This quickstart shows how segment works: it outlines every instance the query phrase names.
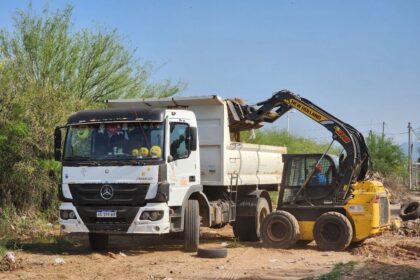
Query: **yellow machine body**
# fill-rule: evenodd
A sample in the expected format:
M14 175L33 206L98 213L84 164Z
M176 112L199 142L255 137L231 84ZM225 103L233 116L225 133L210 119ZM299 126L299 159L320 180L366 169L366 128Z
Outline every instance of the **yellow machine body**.
M380 233L391 226L389 201L390 195L381 182L377 181L361 181L352 185L353 191L353 196L344 206L345 214L350 221L353 227L353 241L357 242ZM313 240L313 229L316 221L298 221L300 232L300 240Z

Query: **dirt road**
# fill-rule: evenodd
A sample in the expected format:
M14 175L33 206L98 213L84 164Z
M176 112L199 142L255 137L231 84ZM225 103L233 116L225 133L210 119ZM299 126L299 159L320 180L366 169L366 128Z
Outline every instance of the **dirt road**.
M390 234L367 241L365 245L345 252L322 252L317 250L314 243L307 246L284 250L263 248L260 243L249 243L239 244L234 242L231 228L228 226L222 229L215 230L211 229L203 230L201 243L207 246L220 245L223 241L229 245L228 257L224 259L202 259L195 256L196 254L181 252L181 241L162 237L158 238L118 237L111 238L109 253L101 254L89 252L86 237L72 238L72 243L50 244L29 244L15 252L21 263L19 268L11 272L0 273L0 279L165 279L299 279L307 277L315 277L329 272L339 263L347 263L339 273L349 279L355 278L386 279L395 279L394 275L405 276L409 279L420 279L420 237L396 237Z

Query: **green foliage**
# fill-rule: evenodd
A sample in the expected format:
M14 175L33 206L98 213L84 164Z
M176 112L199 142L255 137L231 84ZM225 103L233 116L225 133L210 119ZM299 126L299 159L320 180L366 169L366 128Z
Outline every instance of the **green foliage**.
M284 130L270 129L264 130L257 130L255 135L255 139L251 139L246 141L251 143L268 145L285 146L287 147L287 153L324 153L327 149L330 143L324 142L319 142L302 137L290 135ZM331 154L339 154L339 149L332 147L329 152ZM242 139L249 139L249 133L242 133L241 135Z
M393 142L391 138L384 138L374 133L370 133L366 140L370 153L372 161L372 170L388 176L393 175L405 175L406 171L406 157L401 149L398 145Z
M100 30L94 31L85 29L72 33L70 28L73 7L68 6L51 14L45 9L42 16L38 16L30 9L26 11L17 11L15 18L16 31L12 34L5 31L0 32L0 61L5 61L5 67L12 66L19 74L24 81L29 79L42 87L49 85L62 92L60 99L64 95L88 101L102 101L106 99L157 95L162 96L168 96L178 92L181 85L172 85L167 82L156 85L147 83L151 67L139 64L134 57L134 53L125 47L122 39L115 30L110 32Z
M279 191L270 191L268 192L270 197L273 208L274 209L278 208L277 207L278 201Z
M55 213L57 201L57 185L60 173L60 165L53 161L53 135L54 127L64 123L70 113L84 109L101 107L104 100L112 98L128 98L158 96L169 96L182 90L183 84L172 84L167 81L160 83L149 83L151 66L140 64L133 51L126 48L123 40L116 31L85 29L74 32L71 27L72 7L68 6L64 9L51 12L46 9L39 15L29 7L26 11L18 10L14 17L14 30L0 30L0 207L10 209L16 215L39 211Z
M0 258L3 258L7 251L6 245L5 247L3 244L0 244Z

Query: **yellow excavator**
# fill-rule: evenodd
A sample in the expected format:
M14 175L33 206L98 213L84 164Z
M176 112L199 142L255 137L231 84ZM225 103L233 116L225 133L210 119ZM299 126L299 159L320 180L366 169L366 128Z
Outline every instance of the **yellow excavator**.
M338 251L346 249L353 242L360 242L389 228L390 220L389 193L380 181L367 180L366 177L370 163L370 156L363 135L353 127L330 114L309 101L288 90L283 90L276 93L270 98L254 106L244 105L232 101L230 105L230 128L232 133L261 127L264 122L271 123L275 121L290 110L295 109L322 125L332 133L332 140L327 150L322 154L288 154L283 156L284 166L278 201L277 210L264 218L260 229L260 233L263 243L268 246L278 248L289 248L298 242L302 244L308 243L314 240L321 250L331 250ZM343 151L339 157L328 154L335 141L343 146Z

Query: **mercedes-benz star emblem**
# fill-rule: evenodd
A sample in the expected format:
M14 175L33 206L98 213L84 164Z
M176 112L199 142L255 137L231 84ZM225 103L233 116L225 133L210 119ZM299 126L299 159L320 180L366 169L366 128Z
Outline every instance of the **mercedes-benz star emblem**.
M103 185L100 191L100 193L101 197L105 200L109 200L113 197L114 193L114 189L109 185Z

